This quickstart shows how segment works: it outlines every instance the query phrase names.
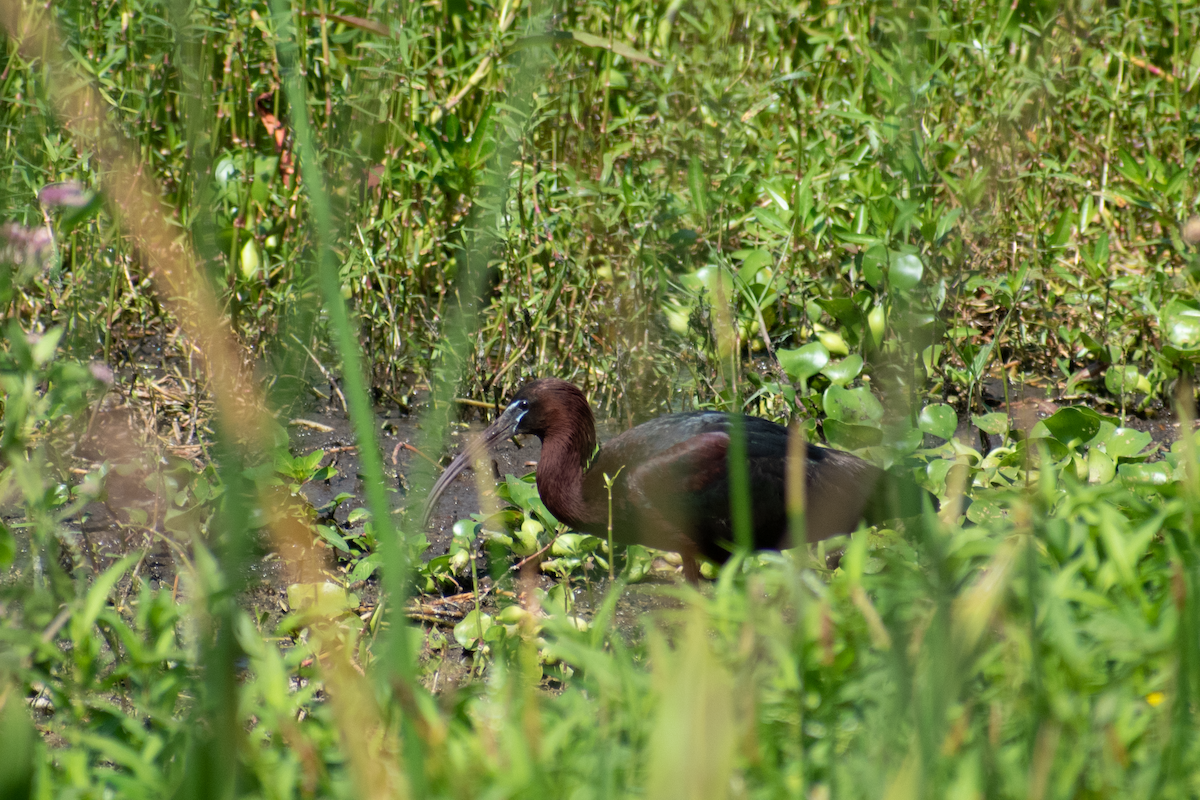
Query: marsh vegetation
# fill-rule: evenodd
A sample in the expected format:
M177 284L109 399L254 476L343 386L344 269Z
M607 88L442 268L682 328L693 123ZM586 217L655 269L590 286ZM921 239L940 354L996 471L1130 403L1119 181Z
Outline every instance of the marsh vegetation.
M0 407L0 795L51 797L1025 797L1194 796L1200 787L1200 481L1193 421L1200 342L1200 5L1189 0L725 3L693 0L550 3L115 0L37 5L5 0L0 207ZM908 476L941 499L941 512L785 553L738 554L697 591L681 583L675 558L563 529L525 478L537 449L503 449L498 475L479 474L423 529L421 504L446 456L528 377L557 376L581 386L615 432L667 410L747 410Z

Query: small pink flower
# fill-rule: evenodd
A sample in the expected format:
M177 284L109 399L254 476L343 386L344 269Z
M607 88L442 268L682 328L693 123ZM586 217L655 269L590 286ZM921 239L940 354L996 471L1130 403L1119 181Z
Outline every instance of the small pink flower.
M45 185L38 194L39 203L45 208L63 206L79 208L86 205L92 200L92 195L80 183L73 181L68 181Z

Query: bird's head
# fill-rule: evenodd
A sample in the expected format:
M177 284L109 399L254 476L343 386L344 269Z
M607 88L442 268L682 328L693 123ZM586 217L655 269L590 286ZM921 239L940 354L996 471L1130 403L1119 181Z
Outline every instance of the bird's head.
M531 434L543 438L553 434L570 434L578 430L594 431L594 419L586 398L580 390L572 384L558 379L546 378L534 380L524 384L492 427L501 427L512 424L512 434Z
M457 457L450 464L431 490L427 502L425 513L426 525L439 498L454 479L494 444L519 434L535 435L544 440L553 437L582 454L581 463L592 455L596 442L594 417L583 393L574 385L559 379L546 378L533 380L524 384L494 422Z

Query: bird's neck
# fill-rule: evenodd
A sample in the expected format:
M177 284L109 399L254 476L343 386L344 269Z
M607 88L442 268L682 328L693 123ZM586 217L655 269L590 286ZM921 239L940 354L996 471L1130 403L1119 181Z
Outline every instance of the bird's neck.
M596 449L596 439L594 426L589 426L548 431L544 437L537 473L537 484L540 497L548 509L561 521L569 525L576 526L587 523L588 507L583 493L584 475Z

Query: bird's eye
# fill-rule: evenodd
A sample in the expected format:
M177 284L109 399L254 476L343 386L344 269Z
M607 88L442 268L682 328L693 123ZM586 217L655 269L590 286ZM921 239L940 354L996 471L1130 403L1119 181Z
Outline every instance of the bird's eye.
M525 399L520 399L517 404L520 409L524 410L528 409L529 405L529 401Z

